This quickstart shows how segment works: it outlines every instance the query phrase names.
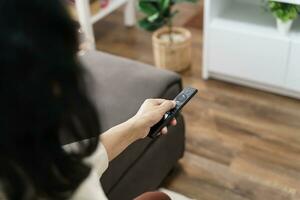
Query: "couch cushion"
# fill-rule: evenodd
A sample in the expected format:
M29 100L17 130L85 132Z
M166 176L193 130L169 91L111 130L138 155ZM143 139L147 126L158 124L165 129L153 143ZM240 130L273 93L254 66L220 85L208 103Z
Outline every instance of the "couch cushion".
M125 121L136 113L139 107L143 102L147 98L161 97L170 99L174 98L181 88L181 81L180 76L172 72L155 68L152 66L101 52L90 51L81 57L81 61L86 67L88 74L87 79L91 96L98 110L102 131L106 130L113 126ZM105 191L109 191L118 181L130 167L155 140L145 139L136 142L128 148L119 156L115 160L111 162L109 168L103 176L103 186Z

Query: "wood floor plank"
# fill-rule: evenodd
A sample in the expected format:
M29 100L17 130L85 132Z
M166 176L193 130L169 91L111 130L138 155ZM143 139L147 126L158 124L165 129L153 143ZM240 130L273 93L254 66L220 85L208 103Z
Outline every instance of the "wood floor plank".
M254 136L268 139L277 141L281 141L297 149L300 149L300 144L299 129L288 126L282 124L278 124L266 122L262 122L262 121L256 118L252 118L244 116L234 115L228 113L223 111L217 110L213 110L218 127L221 131L224 127L225 123L227 127L231 126L234 127L238 127L246 132Z
M290 154L286 154L286 156L280 156L276 154L269 153L258 148L245 146L243 151L232 161L231 169L238 173L245 175L270 185L276 186L280 189L296 192L298 190L300 190L300 156L287 156Z
M221 199L225 200L238 199L257 199L262 200L269 199L276 200L283 199L287 200L293 198L295 194L290 192L279 190L276 188L261 184L255 181L250 180L242 176L240 176L232 172L228 166L220 164L205 158L202 158L197 155L189 153L186 153L184 157L181 161L181 165L183 172L179 173L176 178L180 179L182 181L169 181L167 184L169 187L177 191L182 190L183 185L189 185L188 183L189 181L193 182L193 186L197 185L198 189L198 199ZM193 195L192 191L197 190L196 188L191 190L189 195Z

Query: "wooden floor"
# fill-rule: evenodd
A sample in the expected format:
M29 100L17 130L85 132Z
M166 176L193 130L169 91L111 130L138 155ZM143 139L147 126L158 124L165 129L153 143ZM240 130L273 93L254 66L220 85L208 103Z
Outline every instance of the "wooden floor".
M199 93L193 101L185 107L184 114L187 123L186 144L186 152L184 158L180 161L180 165L166 181L165 186L193 198L201 200L277 200L281 199L288 200L300 199L300 101L281 96L215 80L202 81L201 77L202 30L191 29L193 36L193 67L182 74L185 85L191 85L199 89ZM118 11L95 25L95 29L98 49L104 51L152 64L151 34L137 28L124 28L123 23L122 12ZM177 24L182 25L199 11L199 7L185 5L180 8L181 13L177 18Z

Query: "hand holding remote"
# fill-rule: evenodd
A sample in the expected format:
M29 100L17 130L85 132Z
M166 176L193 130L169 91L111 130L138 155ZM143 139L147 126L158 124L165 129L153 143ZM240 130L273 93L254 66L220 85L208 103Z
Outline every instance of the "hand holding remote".
M170 121L176 117L181 110L197 92L198 90L194 88L190 87L186 87L175 97L174 101L176 102L176 106L166 112L159 122L152 126L148 135L151 139L152 138L158 137L161 130L168 125L169 125Z
M139 110L136 114L131 120L135 121L134 122L134 128L137 128L141 131L138 131L139 135L138 134L137 138L145 138L148 134L150 130L150 128L156 124L162 119L166 112L174 108L175 108L176 104L174 101L162 99L147 99L142 105ZM166 134L167 132L167 128L165 127L160 130L161 134ZM176 120L174 119L169 122L170 125L176 125Z

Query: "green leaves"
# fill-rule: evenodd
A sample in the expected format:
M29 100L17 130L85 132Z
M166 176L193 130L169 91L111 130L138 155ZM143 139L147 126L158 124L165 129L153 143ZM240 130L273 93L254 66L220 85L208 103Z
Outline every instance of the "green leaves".
M159 12L158 8L157 10L156 7L150 2L144 1L140 1L138 5L139 6L139 10L145 14L148 15L153 15Z
M159 13L156 13L152 15L147 18L149 22L153 22L159 18Z
M280 19L284 22L291 20L293 20L297 18L300 11L300 10L299 6L293 4L277 2L270 0L269 0L268 5L270 10L273 14L275 17Z
M161 0L160 3L160 8L162 12L163 12L167 11L170 7L170 2L171 4L170 0Z
M143 19L139 20L139 26L149 31L153 31L167 24L172 25L171 19L179 12L177 11L172 12L172 6L176 4L176 3L189 2L195 2L198 0L139 0L138 6L139 10L146 16Z

